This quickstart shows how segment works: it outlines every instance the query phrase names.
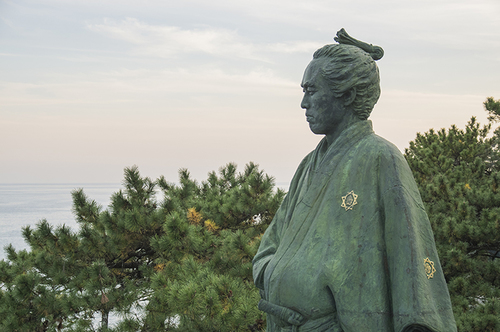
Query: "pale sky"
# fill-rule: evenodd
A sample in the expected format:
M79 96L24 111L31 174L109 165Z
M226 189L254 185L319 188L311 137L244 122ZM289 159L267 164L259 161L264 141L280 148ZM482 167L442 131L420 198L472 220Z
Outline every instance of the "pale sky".
M177 181L178 168L188 168L195 179L204 180L208 172L234 161L241 171L247 162L253 161L279 182L288 183L302 158L322 139L310 132L300 105L302 74L316 49L333 42L336 31L343 27L353 37L385 48L385 57L378 62L381 74L382 95L371 116L376 133L390 140L403 151L418 133L458 124L462 129L473 114L486 123L482 103L489 95L500 100L500 1L392 0L367 1L349 0L330 1L260 0L107 1L103 0L0 0L0 183L114 183L122 181L124 167L138 165L142 174L154 178L163 175L171 182Z

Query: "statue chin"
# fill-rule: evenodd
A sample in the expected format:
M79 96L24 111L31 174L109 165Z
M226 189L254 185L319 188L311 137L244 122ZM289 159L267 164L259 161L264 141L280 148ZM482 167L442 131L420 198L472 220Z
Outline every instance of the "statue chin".
M322 134L318 132L317 131L314 126L315 125L309 124L309 129L310 127L311 132L318 135L318 134Z
M322 135L326 134L318 125L318 124L313 123L309 123L309 127L312 133L316 134L317 135Z

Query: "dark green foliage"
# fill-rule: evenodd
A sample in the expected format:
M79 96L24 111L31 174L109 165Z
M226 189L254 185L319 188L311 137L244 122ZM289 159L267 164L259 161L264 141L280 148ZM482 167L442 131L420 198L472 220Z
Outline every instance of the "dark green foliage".
M492 137L488 137L492 122L481 128L473 116L463 131L454 126L448 130L430 131L422 135L418 134L405 153L422 195L432 226L440 259L450 292L453 308L459 331L500 331L500 191L499 152L498 147L499 133L498 128ZM496 110L492 103L493 99L489 97L485 105L490 112ZM489 121L497 119L491 116Z
M88 199L81 189L73 192L73 210L81 229L76 234L64 225L54 228L45 220L38 223L35 230L29 227L23 228L23 236L32 249L30 253L16 253L13 248L9 249L9 262L2 262L0 273L3 288L8 290L2 296L10 301L16 301L21 306L29 302L28 310L20 311L3 300L0 306L0 326L7 331L51 331L63 328L67 331L91 330L93 317L98 313L102 316L101 330L106 330L109 312L128 312L136 302L150 292L146 284L147 280L144 275L153 270L155 255L149 244L150 237L161 232L161 211L156 211L154 183L148 179L142 179L136 167L125 170L125 191L116 193L108 210L103 212L96 202Z
M169 330L192 331L245 331L262 329L264 316L257 310L258 292L253 285L251 261L259 245L260 237L270 222L284 195L283 191L274 189L274 181L250 162L242 174L236 173L236 165L228 164L217 173L211 172L207 181L200 184L191 179L187 170L180 170L180 186L169 183L162 177L156 182L141 177L136 166L125 170L124 190L113 194L109 208L104 210L94 201L88 198L81 189L73 192L73 210L80 227L76 233L64 226L53 227L43 219L34 229L25 227L22 234L32 250L16 252L11 246L7 248L8 260L0 262L0 331L7 331L164 331ZM110 313L121 318L116 328L107 327ZM156 187L161 188L164 198L160 203L156 199ZM96 318L101 318L100 327L94 327Z
M493 97L488 97L484 103L483 104L485 108L489 115L488 120L498 122L500 119L500 100L496 100L495 101Z
M164 227L165 235L153 239L152 245L162 256L157 261L157 272L152 280L155 293L148 306L148 311L158 316L163 313L164 317L160 319L147 316L147 321L153 327L168 327L183 331L244 331L253 330L252 326L262 324L264 316L256 307L259 297L257 290L253 285L251 261L257 250L262 234L272 219L285 194L280 190L274 191L274 180L257 169L257 165L249 163L242 174L237 174L235 165L229 164L220 170L218 175L214 172L210 173L207 181L199 185L189 178L189 173L185 170L180 171L180 186L169 185L162 177L158 182L165 196L164 207L174 211L167 215ZM166 317L177 317L175 323L171 324L165 323Z

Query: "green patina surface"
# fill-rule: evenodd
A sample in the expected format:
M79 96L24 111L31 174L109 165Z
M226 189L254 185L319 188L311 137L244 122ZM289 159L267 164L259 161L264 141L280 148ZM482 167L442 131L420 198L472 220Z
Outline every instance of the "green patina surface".
M328 45L317 52L306 70L302 84L305 93L301 105L306 111L306 117L312 132L326 136L300 164L291 183L289 192L262 239L259 250L254 259L254 279L263 299L258 307L268 313L267 331L341 331L348 332L371 331L456 331L448 291L436 251L432 230L411 172L403 156L393 144L374 134L371 123L367 118L380 93L377 67L368 54L353 46Z
M440 266L431 229L414 180L405 160L395 146L373 133L370 121L361 121L348 128L339 139L321 155L327 139L322 140L316 149L303 160L296 173L287 196L263 238L254 262L254 275L257 287L264 290L264 296L269 302L292 309L308 318L299 331L401 331L415 324L425 326L432 331L456 331L447 288ZM268 331L278 331L287 324L281 319L268 315ZM356 203L343 207L343 196L347 202L350 192L356 195ZM426 259L432 261L436 270L431 277L426 269Z

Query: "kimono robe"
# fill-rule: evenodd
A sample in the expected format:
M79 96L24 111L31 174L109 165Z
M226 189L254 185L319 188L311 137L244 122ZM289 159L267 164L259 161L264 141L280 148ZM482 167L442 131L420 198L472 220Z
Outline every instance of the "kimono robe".
M346 129L337 140L327 147L326 137L318 144L317 148L304 158L293 177L288 193L263 237L258 251L253 261L254 281L265 301L280 308L288 308L300 314L305 320L291 325L278 315L268 314L267 331L337 331L352 332L375 331L414 331L427 330L439 332L456 331L448 290L437 255L432 231L416 184L404 157L393 144L374 134L370 120L361 121Z

